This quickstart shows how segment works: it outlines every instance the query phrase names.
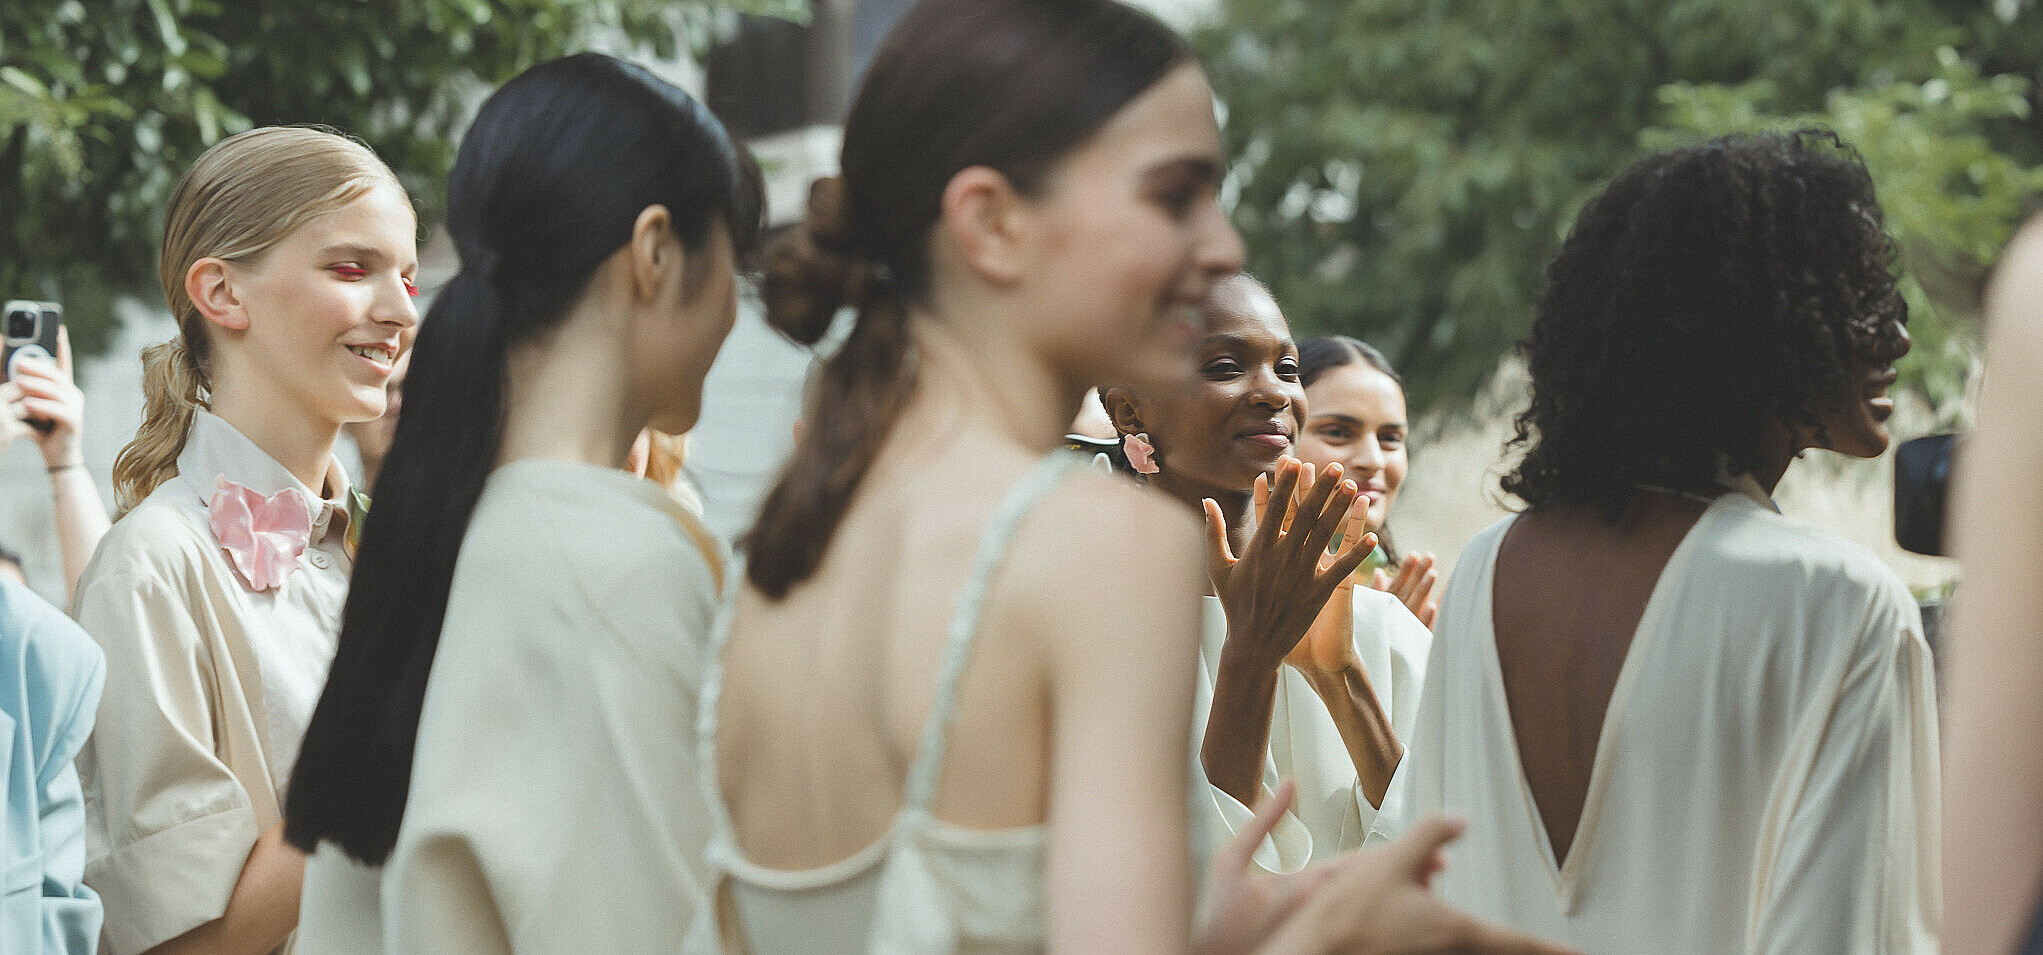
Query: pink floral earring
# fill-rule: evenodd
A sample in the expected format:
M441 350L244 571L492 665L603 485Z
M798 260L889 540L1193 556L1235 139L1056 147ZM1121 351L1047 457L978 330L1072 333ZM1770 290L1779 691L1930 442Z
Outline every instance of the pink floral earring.
M1123 450L1131 468L1138 474L1150 475L1159 473L1160 469L1154 458L1155 449L1148 439L1146 433L1130 433L1123 436Z

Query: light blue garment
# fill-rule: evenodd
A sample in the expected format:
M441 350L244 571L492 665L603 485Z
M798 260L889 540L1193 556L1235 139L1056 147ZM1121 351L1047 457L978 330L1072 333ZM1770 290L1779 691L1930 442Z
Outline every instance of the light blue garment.
M86 848L83 797L73 760L91 730L105 675L104 657L96 644L71 619L21 584L0 577L0 782L0 951L12 955L88 954L95 950L103 916L99 899L83 882Z

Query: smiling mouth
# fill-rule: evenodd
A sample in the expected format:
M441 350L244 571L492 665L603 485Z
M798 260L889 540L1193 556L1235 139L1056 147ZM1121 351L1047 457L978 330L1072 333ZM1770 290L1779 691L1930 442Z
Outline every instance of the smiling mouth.
M1894 401L1889 391L1898 378L1898 373L1890 367L1868 377L1862 391L1862 397L1876 421L1885 422L1893 413L1895 409Z
M396 356L394 352L382 346L366 345L345 345L346 350L373 363L382 368L387 369L394 365Z

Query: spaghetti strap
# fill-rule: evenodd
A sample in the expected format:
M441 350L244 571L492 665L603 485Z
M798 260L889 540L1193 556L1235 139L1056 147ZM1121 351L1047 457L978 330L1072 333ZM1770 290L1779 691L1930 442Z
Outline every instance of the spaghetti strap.
M887 831L863 849L838 862L812 869L784 870L757 866L744 858L722 790L715 738L729 632L745 576L742 559L735 564L710 633L709 655L696 726L701 783L711 825L704 856L709 869L706 907L693 924L682 949L690 955L745 949L747 931L764 931L779 939L775 951L806 948L817 919L866 938L870 951L931 952L956 951L967 938L1008 939L1039 938L1045 918L1041 883L1046 830L1042 824L1005 830L967 830L945 825L931 813L960 680L968 662L992 584L1021 522L1084 458L1060 450L1049 455L1011 487L980 532L975 558L954 600L932 700L903 787L903 802Z
M983 530L971 574L955 598L935 695L905 785L903 814L928 815L944 755L944 736L954 713L957 683L967 662L992 581L1022 519L1084 459L1059 450L1048 455L1012 487ZM706 674L697 715L697 743L702 786L712 815L711 855L731 858L711 860L719 864L736 860L735 833L722 793L715 741L725 653L738 598L746 578L745 557L735 558L711 630Z
M971 572L955 599L935 695L919 741L917 756L909 771L904 792L904 811L924 815L929 814L945 751L945 736L954 713L957 684L968 661L992 581L1022 520L1083 458L1060 450L1052 453L1013 486L984 529Z

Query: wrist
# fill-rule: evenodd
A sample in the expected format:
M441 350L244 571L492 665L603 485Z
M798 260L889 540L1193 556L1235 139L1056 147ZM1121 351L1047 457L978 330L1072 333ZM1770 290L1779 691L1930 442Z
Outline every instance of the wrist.
M84 473L86 466L82 459L60 463L49 463L45 466L48 474L58 475L70 472Z

